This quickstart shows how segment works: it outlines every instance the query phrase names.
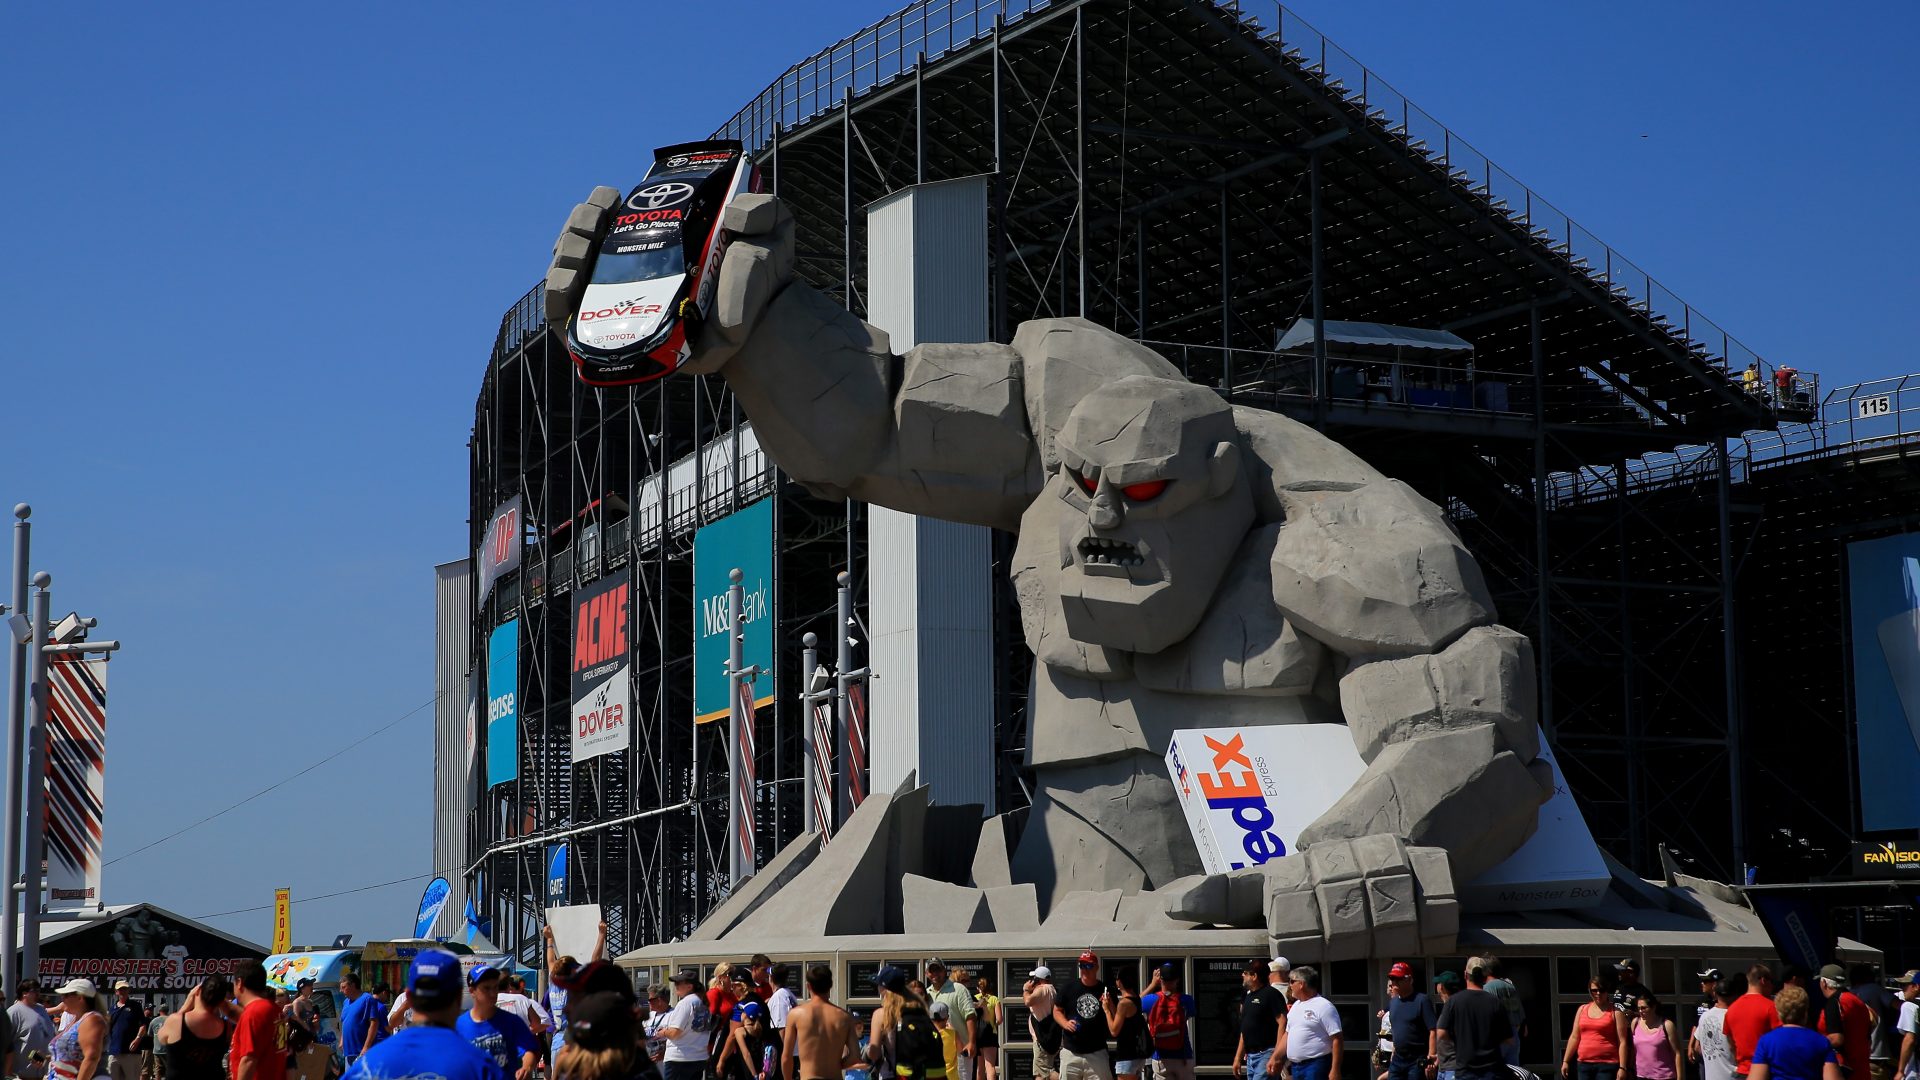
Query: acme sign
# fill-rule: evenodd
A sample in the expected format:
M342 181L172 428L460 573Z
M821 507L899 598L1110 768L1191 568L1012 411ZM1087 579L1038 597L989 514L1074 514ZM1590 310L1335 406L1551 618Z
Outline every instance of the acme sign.
M1852 869L1855 877L1868 878L1920 877L1920 847L1896 841L1856 843L1853 847Z

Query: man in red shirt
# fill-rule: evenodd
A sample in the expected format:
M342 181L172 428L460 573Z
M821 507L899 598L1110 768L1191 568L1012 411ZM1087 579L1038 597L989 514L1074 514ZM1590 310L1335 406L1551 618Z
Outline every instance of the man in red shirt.
M1747 991L1729 1006L1723 1029L1733 1042L1736 1057L1735 1076L1745 1078L1750 1070L1754 1051L1761 1037L1782 1024L1772 998L1776 988L1772 971L1765 964L1756 963L1747 970Z
M1827 996L1816 1028L1828 1038L1851 1078L1868 1077L1870 1070L1870 1048L1874 1019L1872 1011L1860 997L1852 992L1844 968L1837 964L1829 964L1820 969L1818 978Z
M287 1054L281 1042L279 1010L268 987L265 968L258 962L250 959L241 961L236 967L234 979L242 1009L241 1016L233 1032L229 1057L232 1080L286 1080Z

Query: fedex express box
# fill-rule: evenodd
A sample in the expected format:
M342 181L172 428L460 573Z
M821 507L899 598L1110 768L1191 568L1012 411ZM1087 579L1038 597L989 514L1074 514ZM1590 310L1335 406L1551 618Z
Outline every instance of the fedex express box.
M1166 760L1205 871L1219 874L1251 866L1298 851L1298 835L1350 789L1366 769L1346 727L1337 723L1209 728L1174 732ZM1610 875L1558 768L1543 744L1542 756L1554 770L1555 794L1542 808L1535 835L1503 863L1457 888L1464 906L1475 911L1570 908L1600 903Z

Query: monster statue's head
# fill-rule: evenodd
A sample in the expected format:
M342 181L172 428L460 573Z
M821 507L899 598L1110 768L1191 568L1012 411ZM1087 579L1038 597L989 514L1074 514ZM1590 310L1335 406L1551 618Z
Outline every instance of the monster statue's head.
M1186 638L1197 626L1254 518L1254 504L1241 462L1242 452L1231 411L1213 390L1187 383L1132 375L1095 389L1075 405L1054 441L1058 465L1022 523L1022 540L1037 580L1020 582L1024 618L1059 618L1067 637L1082 645L1140 653L1155 653ZM1042 546L1057 539L1057 564Z

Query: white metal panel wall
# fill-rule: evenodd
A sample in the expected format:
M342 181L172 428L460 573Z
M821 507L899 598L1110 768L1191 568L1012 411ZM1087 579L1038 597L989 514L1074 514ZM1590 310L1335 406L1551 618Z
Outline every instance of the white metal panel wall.
M433 929L434 934L456 934L462 927L467 891L463 874L447 870L467 865L467 811L475 802L475 793L467 771L467 718L470 690L473 577L471 560L461 560L436 566L435 596L434 821L432 845L434 870L447 875L453 893Z
M942 804L980 803L995 808L991 606L992 570L990 530L874 508L869 516L869 666L879 677L871 687L871 791L892 791L911 771L932 787L933 800ZM986 179L976 177L906 188L869 207L869 322L889 333L894 349L903 353L919 342L975 342L989 339Z

